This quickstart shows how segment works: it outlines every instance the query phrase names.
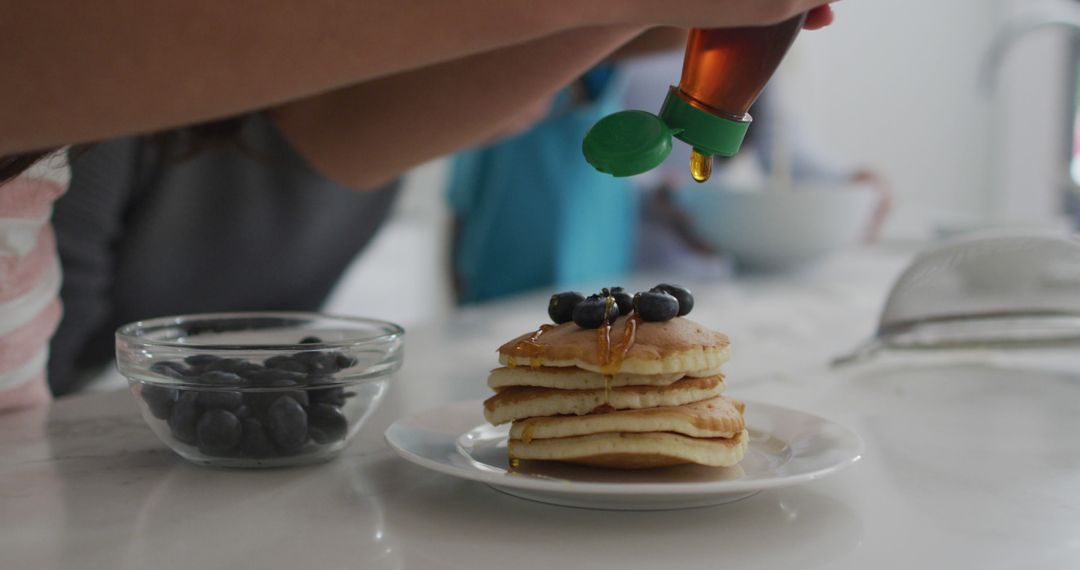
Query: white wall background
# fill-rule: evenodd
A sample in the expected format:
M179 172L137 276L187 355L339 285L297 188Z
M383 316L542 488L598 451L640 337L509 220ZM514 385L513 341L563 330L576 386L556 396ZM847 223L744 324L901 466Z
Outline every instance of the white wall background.
M806 131L833 154L880 169L894 185L897 207L885 235L925 235L939 223L981 215L991 208L1022 220L1045 219L1055 206L1057 187L1049 188L1050 170L1060 168L1059 143L1068 120L1064 116L1065 43L1060 32L1041 33L1017 43L1006 56L995 92L981 92L977 82L979 68L995 34L1008 18L1039 3L1035 0L864 0L838 3L836 24L826 31L801 35L788 67L787 106L801 117Z

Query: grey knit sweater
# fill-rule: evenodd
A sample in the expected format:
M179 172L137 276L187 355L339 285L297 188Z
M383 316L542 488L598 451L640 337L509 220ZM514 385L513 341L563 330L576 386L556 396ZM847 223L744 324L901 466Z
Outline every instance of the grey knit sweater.
M68 193L56 203L53 218L64 275L61 295L66 313L50 347L49 382L57 396L75 390L85 378L113 359L115 329L126 322L153 317L196 312L250 310L317 310L349 262L360 252L390 211L396 191L396 183L367 192L352 191L323 177L307 165L263 114L246 118L236 143L207 149L182 162L163 156L162 147L142 137L119 139L98 144L72 160L72 180Z

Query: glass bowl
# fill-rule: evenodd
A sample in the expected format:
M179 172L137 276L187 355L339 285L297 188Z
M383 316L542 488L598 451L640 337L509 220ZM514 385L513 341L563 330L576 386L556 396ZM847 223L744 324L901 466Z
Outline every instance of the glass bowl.
M159 318L127 324L116 332L117 366L128 382L144 418L160 439L181 456L197 464L226 467L273 467L320 462L331 459L344 449L379 403L394 372L403 362L404 330L396 324L376 320L295 312L252 312L191 315Z

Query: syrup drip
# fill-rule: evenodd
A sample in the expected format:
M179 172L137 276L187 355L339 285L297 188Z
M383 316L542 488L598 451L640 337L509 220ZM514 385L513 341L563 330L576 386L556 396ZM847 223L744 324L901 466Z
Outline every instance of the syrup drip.
M626 320L621 338L616 344L614 348L615 359L613 360L613 364L620 365L633 345L636 339L636 332L641 318L635 313Z
M692 151L690 162L690 172L693 179L698 183L702 183L708 180L711 176L713 158L700 152L696 149Z
M534 428L535 430L535 425L529 425L524 428L522 435L522 442L527 444L531 442L533 438Z
M610 341L610 330L604 332L605 342L601 345L600 362L604 374L610 376L618 372L623 361L636 339L636 332L641 318L635 313L630 316L624 323L622 334L618 341L613 345Z
M610 361L611 353L611 344L610 335L611 325L603 324L597 329L598 333L597 339L598 343L598 353L601 366L606 367Z
M530 337L526 342L534 343L546 332L556 327L556 325L550 324L542 324Z
M540 327L526 339L519 340L510 348L511 356L519 356L529 358L536 358L543 354L543 347L537 342L543 334L556 327L554 325L540 325Z
M601 369L604 379L604 404L609 403L612 386L613 376L618 372L625 357L636 339L636 333L640 317L635 313L625 320L621 337L613 344L611 340L611 325L603 325L598 331L598 352Z
M511 354L507 355L507 366L514 369L517 365L517 358L528 358L531 368L535 369L540 367L541 363L540 357L545 349L537 342L543 334L557 326L552 324L543 324L527 338L519 341L509 350ZM508 453L510 472L516 471L520 464L519 459ZM522 439L526 444L531 440L531 430L527 427Z
M520 340L511 347L510 352L512 354L507 355L507 365L511 368L517 367L517 358L528 358L530 363L530 367L534 369L540 367L540 357L544 353L544 348L537 342L542 335L556 326L551 324L543 324L533 333L528 338Z

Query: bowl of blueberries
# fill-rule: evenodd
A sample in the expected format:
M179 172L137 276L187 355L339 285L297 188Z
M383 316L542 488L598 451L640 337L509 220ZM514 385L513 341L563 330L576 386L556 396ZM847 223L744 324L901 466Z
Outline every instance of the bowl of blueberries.
M117 368L125 376L145 420L160 439L181 456L197 464L222 467L276 467L320 462L334 458L348 443L379 404L394 372L403 364L405 331L396 324L377 320L297 312L252 312L204 314L159 318L127 324L116 332Z

